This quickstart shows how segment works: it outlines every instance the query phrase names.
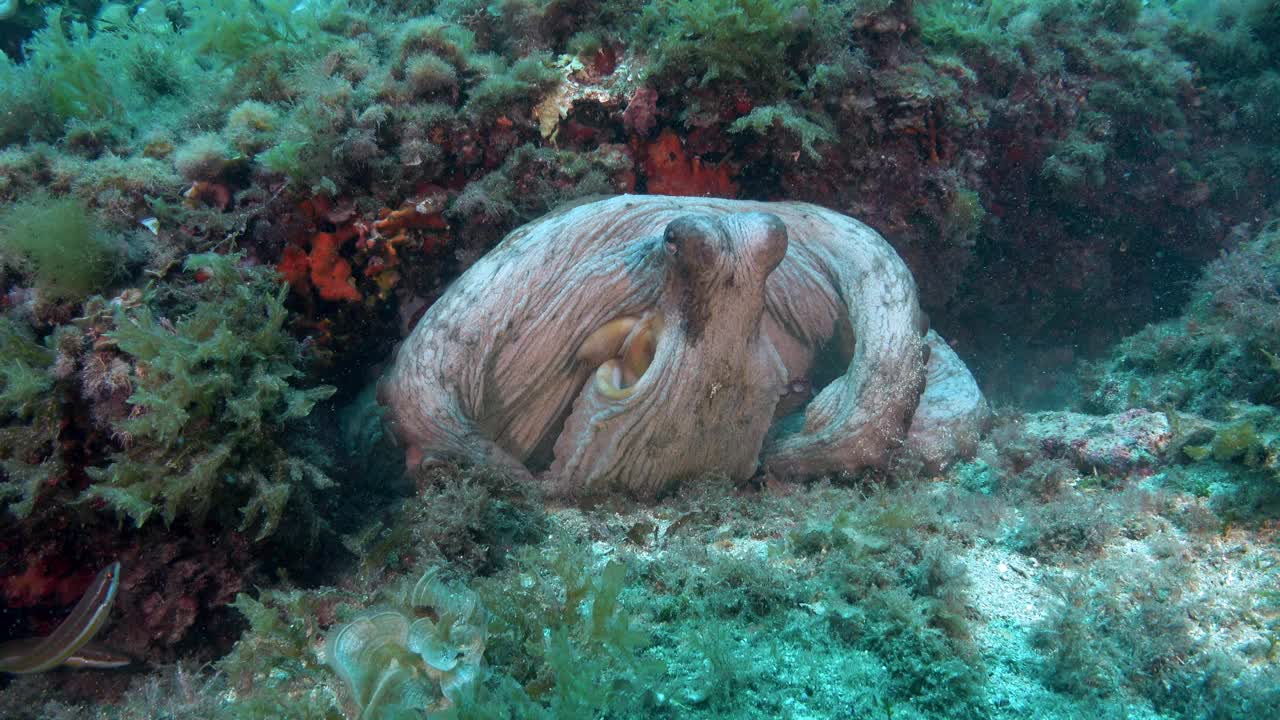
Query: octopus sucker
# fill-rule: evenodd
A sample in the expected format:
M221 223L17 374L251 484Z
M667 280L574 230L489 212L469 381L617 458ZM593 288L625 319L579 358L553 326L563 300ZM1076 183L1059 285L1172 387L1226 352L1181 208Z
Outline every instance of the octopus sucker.
M624 343L640 319L633 316L623 316L610 321L596 330L583 341L576 354L577 360L594 365L599 365L618 355Z
M648 315L641 319L627 318L613 321L589 338L589 342L596 342L596 346L604 346L597 336L607 330L611 333L626 325L629 331L614 355L600 363L595 374L595 388L612 399L622 399L631 395L635 386L650 368L654 359L657 343L657 334L661 332L662 324L660 316ZM580 351L579 359L591 360Z

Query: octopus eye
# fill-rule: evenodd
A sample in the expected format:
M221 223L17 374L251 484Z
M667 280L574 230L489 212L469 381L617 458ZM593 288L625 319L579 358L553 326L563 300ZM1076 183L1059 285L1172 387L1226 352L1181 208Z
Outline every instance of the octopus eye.
M678 245L670 239L665 239L663 244L666 255L673 256L678 253Z

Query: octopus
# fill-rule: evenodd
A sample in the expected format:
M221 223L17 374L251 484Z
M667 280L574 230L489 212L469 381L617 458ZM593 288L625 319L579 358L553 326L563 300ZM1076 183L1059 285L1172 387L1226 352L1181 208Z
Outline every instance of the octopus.
M625 195L562 208L513 231L455 281L419 320L379 382L378 398L410 464L436 459L495 466L521 478L544 483L555 495L581 497L616 491L651 498L686 480L716 472L740 482L761 473L793 479L886 466L896 458L913 458L934 471L974 452L990 412L970 371L941 337L929 330L909 268L881 235L853 218L807 203Z

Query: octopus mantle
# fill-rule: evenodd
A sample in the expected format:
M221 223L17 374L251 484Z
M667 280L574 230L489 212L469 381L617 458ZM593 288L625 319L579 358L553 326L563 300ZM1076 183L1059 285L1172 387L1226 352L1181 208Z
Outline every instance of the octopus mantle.
M380 384L379 397L412 462L431 457L500 466L519 476L540 475L558 494L584 495L616 488L651 496L679 480L714 471L744 480L761 468L781 476L805 476L884 465L895 452L910 453L934 469L973 452L989 410L967 368L936 333L928 332L909 270L881 235L852 218L809 204L650 196L621 196L562 209L516 230L460 277L423 316Z

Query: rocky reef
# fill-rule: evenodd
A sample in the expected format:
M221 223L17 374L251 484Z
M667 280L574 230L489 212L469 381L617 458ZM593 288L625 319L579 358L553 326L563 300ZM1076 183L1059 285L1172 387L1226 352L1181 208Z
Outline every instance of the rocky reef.
M1277 502L1280 309L1280 5L1274 0L443 0L358 3L339 0L0 0L0 638L9 668L41 667L22 653L80 627L77 663L101 646L133 669L73 667L0 679L0 718L543 717L1246 718L1280 716ZM968 366L996 412L994 426L953 464L891 451L847 468L819 463L798 472L713 472L642 503L611 493L572 503L490 465L432 463L407 470L373 395L400 343L508 233L557 209L619 194L814 204L864 223L905 263L934 352ZM798 418L850 365L765 391ZM818 360L849 360L848 340L824 337ZM915 418L926 430L948 419L943 409ZM99 609L107 622L63 624Z

